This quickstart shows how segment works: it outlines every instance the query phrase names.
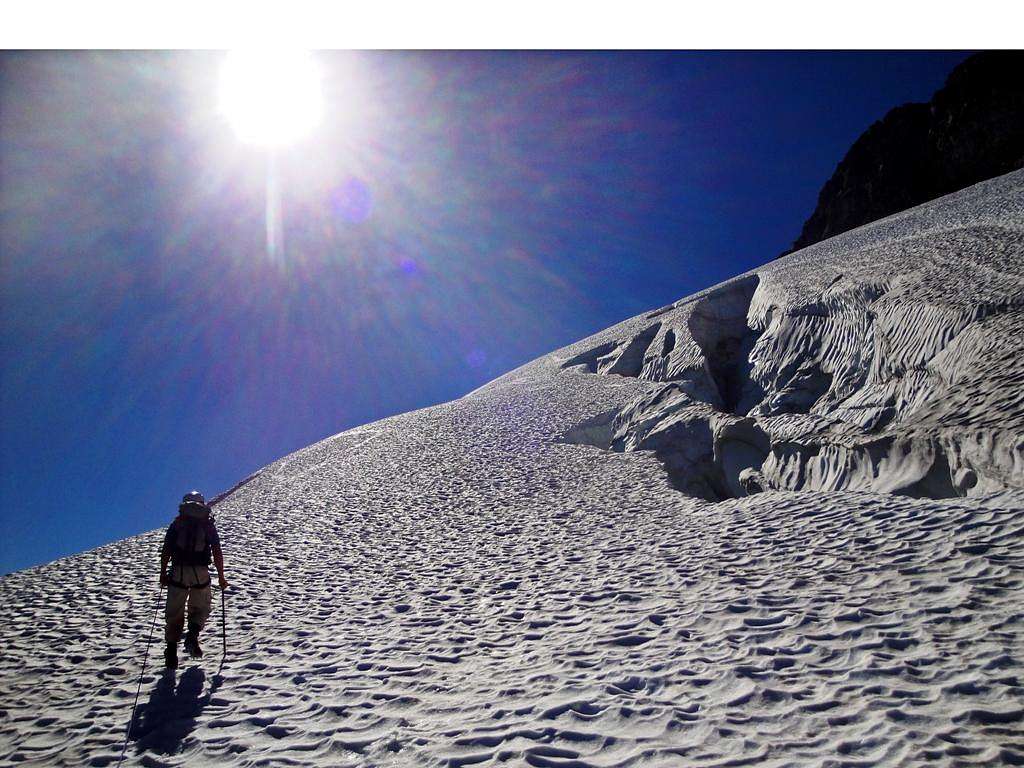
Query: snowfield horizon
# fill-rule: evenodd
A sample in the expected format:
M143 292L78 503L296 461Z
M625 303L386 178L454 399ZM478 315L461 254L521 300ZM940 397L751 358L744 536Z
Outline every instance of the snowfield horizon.
M165 672L151 654L124 764L136 765L563 766L1024 765L1024 171L1017 171L831 238L539 358L454 401L392 417L337 434L269 464L220 497L215 506L232 588L226 596L227 657L211 641L206 660ZM142 663L142 649L158 599L157 564L161 530L0 577L0 601L9 608L0 638L0 765L117 765ZM219 604L207 634L220 633Z

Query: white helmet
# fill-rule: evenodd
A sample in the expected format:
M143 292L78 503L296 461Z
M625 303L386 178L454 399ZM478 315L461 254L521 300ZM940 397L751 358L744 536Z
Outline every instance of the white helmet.
M199 491L193 490L185 495L182 500L183 505L192 503L196 504L205 505L205 498Z

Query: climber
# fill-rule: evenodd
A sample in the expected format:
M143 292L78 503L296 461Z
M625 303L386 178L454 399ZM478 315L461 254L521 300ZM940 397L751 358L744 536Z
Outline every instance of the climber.
M198 637L211 611L212 604L211 581L208 567L212 558L218 573L220 590L224 590L229 586L224 574L223 556L218 535L210 509L201 493L193 491L184 496L176 517L166 532L160 556L160 586L168 588L165 613L166 622L165 637L166 642L165 665L172 670L178 665L177 648L185 623L187 602L188 628L184 645L185 650L192 658L203 658Z

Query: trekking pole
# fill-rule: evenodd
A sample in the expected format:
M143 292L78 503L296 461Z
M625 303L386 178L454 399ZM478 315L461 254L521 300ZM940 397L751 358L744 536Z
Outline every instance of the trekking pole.
M222 618L222 658L217 673L217 677L219 678L222 672L225 663L227 650L226 637L226 619L225 596L225 590L221 588Z
M150 625L149 635L146 643L142 668L132 709L131 715L128 722L124 741L117 766L120 767L124 759L132 728L148 659L148 655L158 614L162 596L162 589L159 589L153 615Z
M225 597L226 589L221 589L222 601L222 666L226 655L227 650L226 639L226 616Z

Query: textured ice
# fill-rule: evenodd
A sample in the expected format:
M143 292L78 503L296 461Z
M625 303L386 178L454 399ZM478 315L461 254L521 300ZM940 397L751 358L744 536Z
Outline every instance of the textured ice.
M610 416L611 437L591 444L618 450L651 450L661 459L675 486L711 501L743 495L739 474L759 480L751 488L790 490L866 490L932 498L980 495L1024 487L1024 234L1021 227L1021 177L1019 172L920 209L918 217L898 216L905 225L897 234L890 220L817 245L658 312L655 326L637 318L599 336L594 349L601 353L595 373L634 375L663 385ZM574 372L593 352L573 355L562 367ZM609 334L623 337L615 343L603 340Z
M215 621L207 637L208 659L176 674L148 671L126 763L139 765L564 766L994 765L1024 763L1024 468L1023 173L1015 173L842 235L539 359L454 402L394 417L332 437L267 466L217 503L233 590L226 603L230 653L219 676ZM0 579L0 764L109 765L117 762L154 604L158 531Z

